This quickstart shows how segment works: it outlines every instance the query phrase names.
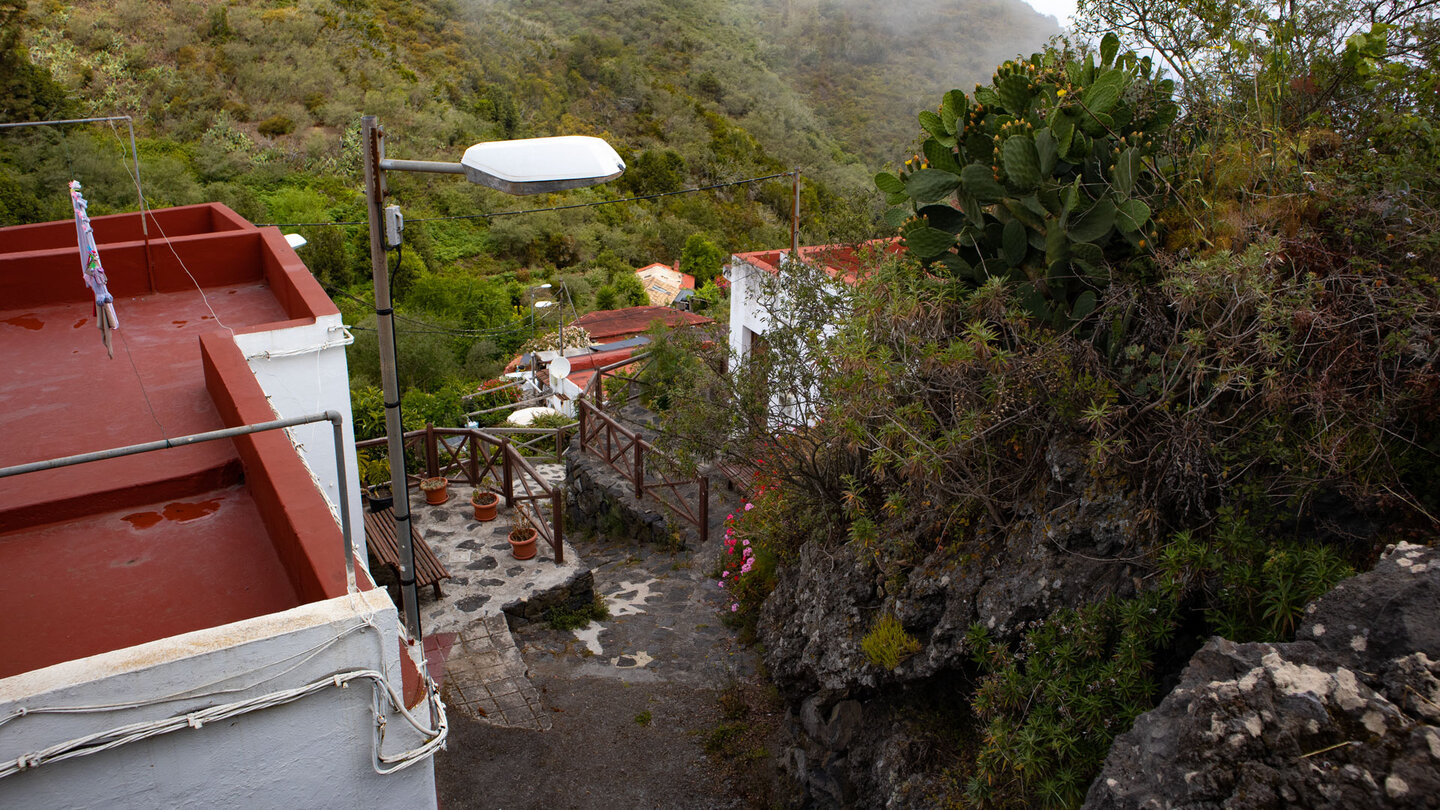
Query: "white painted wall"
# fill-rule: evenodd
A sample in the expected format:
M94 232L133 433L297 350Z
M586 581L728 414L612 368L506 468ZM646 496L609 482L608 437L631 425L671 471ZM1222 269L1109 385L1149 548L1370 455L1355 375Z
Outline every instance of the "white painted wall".
M279 418L301 416L333 409L345 416L343 429L346 452L345 484L349 491L352 531L360 566L368 566L365 543L347 365L344 347L354 339L343 327L340 314L319 317L314 324L235 336L235 341ZM335 471L333 431L329 422L321 422L286 430L338 518L340 481Z
M723 272L731 284L730 297L729 339L731 352L738 364L743 363L750 350L750 337L748 333L762 335L768 331L770 323L769 306L770 302L762 300L763 279L769 273L733 256Z
M755 336L764 336L776 325L783 325L797 317L796 307L786 284L774 275L733 255L724 272L731 284L730 303L729 343L734 364L731 368L739 369L749 356ZM772 422L777 425L783 424L814 423L819 389L812 386L799 390L777 390L770 403ZM841 281L821 281L824 291L843 296L846 290ZM838 328L834 322L821 325L821 339L828 340L837 333ZM782 252L779 259L782 274L788 265L788 253ZM809 360L810 365L820 361Z
M433 756L390 776L377 774L371 766L375 730L369 681L354 681L346 689L330 686L286 705L263 709L195 729L190 727L88 756L48 763L0 779L0 808L53 808L436 808ZM402 692L397 612L383 590L373 590L236 623L199 631L0 679L0 729L0 761L10 761L59 743L127 724L156 720L330 678L336 672L370 668L384 674L398 692ZM417 747L422 739L397 713L389 714L382 751L389 755ZM114 707L66 714L43 713L42 708ZM432 724L423 701L415 713L424 725Z

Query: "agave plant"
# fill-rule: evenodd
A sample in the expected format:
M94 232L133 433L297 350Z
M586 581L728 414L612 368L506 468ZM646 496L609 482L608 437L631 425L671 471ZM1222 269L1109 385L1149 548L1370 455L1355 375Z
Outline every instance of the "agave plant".
M1172 100L1173 82L1154 77L1150 59L1118 52L1119 41L1112 34L1103 40L1097 64L1094 54L1077 58L1053 51L1001 64L990 86L977 86L972 98L957 89L945 94L938 111L922 111L918 117L926 135L921 154L907 161L899 174L879 173L874 181L893 207L886 219L899 230L907 249L926 264L974 287L997 275L1017 283L1020 298L1035 316L1059 325L1081 319L1096 307L1096 294L1108 284L1111 262L1145 250L1158 236L1151 206L1162 196L1155 172L1156 139L1174 120L1178 110Z

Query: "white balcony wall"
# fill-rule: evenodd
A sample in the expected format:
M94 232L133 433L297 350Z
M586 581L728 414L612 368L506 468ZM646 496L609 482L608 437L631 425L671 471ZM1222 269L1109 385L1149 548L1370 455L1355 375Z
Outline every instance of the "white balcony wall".
M371 682L357 679L343 689L330 685L295 701L194 728L190 727L86 756L45 763L0 779L0 808L252 807L263 808L436 808L432 757L392 775L379 775L371 766L376 730ZM128 724L159 720L332 678L334 673L372 668L403 694L396 611L383 590L373 590L60 664L0 680L0 743L0 761L11 763L47 747ZM423 739L394 711L388 713L383 752L391 755L417 746ZM414 712L424 725L432 723L423 700ZM49 713L45 709L92 707L79 713Z
M352 530L360 566L368 566L363 522L345 346L353 342L338 315L319 317L314 324L235 336L235 341L279 418L301 416L333 409L344 415L343 431L346 456L345 484L349 492ZM299 426L286 431L338 518L340 481L335 471L333 431L328 421Z

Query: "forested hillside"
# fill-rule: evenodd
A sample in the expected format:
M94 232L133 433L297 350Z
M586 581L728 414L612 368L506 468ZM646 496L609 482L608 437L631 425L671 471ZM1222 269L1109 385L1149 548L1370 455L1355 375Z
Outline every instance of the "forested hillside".
M802 231L807 242L856 240L884 232L869 179L882 161L916 138L913 104L938 88L983 78L994 55L1032 48L1037 38L978 30L962 39L939 19L1006 20L996 4L977 3L973 16L921 3L917 30L883 18L877 4L777 3L772 0L622 0L578 3L559 0L313 0L245 2L206 0L81 2L5 0L0 21L10 103L1 113L10 120L131 113L139 135L144 193L152 207L218 200L258 223L357 222L363 218L357 129L363 113L380 117L391 157L453 160L473 141L563 134L599 135L614 144L630 166L619 182L564 196L566 204L648 195L803 170ZM786 177L634 203L486 219L476 214L551 206L561 198L521 200L448 179L395 175L390 185L410 224L395 283L412 337L401 341L411 385L427 390L484 377L525 338L523 290L542 280L563 281L576 310L621 305L639 294L627 279L634 266L682 259L687 243L699 253L741 251L787 243L792 186ZM81 179L96 215L136 208L123 126L99 125L6 132L0 139L0 223L68 217L65 182ZM375 343L362 318L370 262L363 226L292 226L310 240L303 257L362 329L351 364L361 382L373 376ZM953 78L943 53L966 52Z

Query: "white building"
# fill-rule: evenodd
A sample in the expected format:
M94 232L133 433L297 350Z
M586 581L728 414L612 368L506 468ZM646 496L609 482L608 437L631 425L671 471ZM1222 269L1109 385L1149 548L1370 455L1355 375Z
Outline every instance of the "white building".
M332 410L342 414L343 471L337 471L332 426L315 424L0 478L0 616L0 807L436 807L432 753L444 742L444 714L388 596L367 577L343 345L349 340L335 308L277 230L256 228L221 205L198 205L152 212L147 240L136 214L94 218L94 230L119 318L111 360L98 337L91 293L81 282L73 221L0 229L0 349L11 371L0 394L0 468ZM354 552L345 549L338 504L341 487L350 495ZM346 581L347 554L358 572L358 584Z

